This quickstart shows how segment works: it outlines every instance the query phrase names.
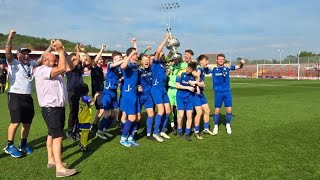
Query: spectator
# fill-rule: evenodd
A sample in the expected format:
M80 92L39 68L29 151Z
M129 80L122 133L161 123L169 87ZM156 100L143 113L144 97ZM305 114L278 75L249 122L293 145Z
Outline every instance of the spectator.
M66 163L62 163L61 155L63 132L65 121L65 108L67 101L67 90L64 84L64 79L62 75L67 69L65 53L61 42L57 40L58 41L52 41L52 46L59 54L59 63L55 55L51 53L46 53L43 55L42 66L37 67L35 71L36 87L38 101L42 111L42 115L46 123L48 130L47 142L48 162L47 167L49 168L56 167L56 177L63 177L70 176L76 173L76 169L65 169ZM74 68L71 60L68 64L70 69Z

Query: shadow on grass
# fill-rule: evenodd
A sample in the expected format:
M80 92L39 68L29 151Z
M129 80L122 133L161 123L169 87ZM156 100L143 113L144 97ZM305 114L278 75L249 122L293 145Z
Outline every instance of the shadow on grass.
M42 148L46 148L47 135L40 137L29 142L28 141L29 146L33 148L33 150L37 150Z
M118 133L119 135L119 129L116 128L109 130L109 133L113 134L114 136L105 140L95 137L95 133L90 133L88 138L93 140L88 144L86 152L83 152L79 149L78 149L72 153L64 157L63 156L63 161L79 153L82 153L82 156L78 159L69 165L70 168L72 168L76 166L83 161L88 158L96 152L102 145L111 141L115 138ZM71 146L78 145L79 143L80 142L75 142L72 144L68 146ZM65 149L67 149L66 147Z

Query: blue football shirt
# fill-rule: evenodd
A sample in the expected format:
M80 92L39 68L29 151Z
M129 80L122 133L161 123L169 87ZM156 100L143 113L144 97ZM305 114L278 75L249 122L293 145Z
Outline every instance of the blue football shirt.
M192 86L187 82L191 81L195 81L195 77L191 74L186 74L188 73L184 72L180 75L181 76L177 75L176 80L176 82L180 83L180 85L185 86ZM177 96L182 97L187 97L194 94L195 93L188 90L180 89L178 89L177 92Z
M199 66L198 69L200 72L199 82L203 82L206 74L209 74L213 71L211 70L207 67L206 68ZM203 90L204 92L204 87L199 87L199 88L202 94Z
M156 87L157 86L161 87L165 87L167 83L166 67L165 63L164 63L159 60L158 61L154 60L153 61L151 66L152 76L152 85Z
M136 91L137 89L137 88L139 77L138 67L135 63L129 62L128 67L126 69L122 69L122 73L124 78L124 82L122 86L122 90L125 91Z
M143 90L142 94L146 93L150 93L150 92L152 85L152 73L150 68L148 68L140 67L139 69L140 85L142 86Z
M111 68L111 64L113 63L108 63L107 66L106 81L105 85L105 89L114 90L116 90L118 87L119 80L120 76L119 78L119 73L117 73L119 68L119 66Z
M212 74L213 88L215 92L225 92L230 91L230 70L235 70L235 66L233 65L229 66L214 67L212 71Z

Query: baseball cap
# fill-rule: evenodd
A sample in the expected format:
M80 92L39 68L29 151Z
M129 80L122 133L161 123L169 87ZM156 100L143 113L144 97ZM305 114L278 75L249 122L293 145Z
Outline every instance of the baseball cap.
M18 50L17 48L17 53L21 53L25 51L29 53L31 53L31 50L27 48L19 48Z

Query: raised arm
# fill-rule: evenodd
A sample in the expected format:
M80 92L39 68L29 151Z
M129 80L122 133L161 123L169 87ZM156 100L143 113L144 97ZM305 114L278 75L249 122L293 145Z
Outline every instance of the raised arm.
M126 56L123 61L121 65L120 66L121 69L126 69L132 56L136 53L136 50L133 49L129 56Z
M7 40L5 49L6 53L6 57L7 61L9 64L13 62L12 61L14 60L14 57L11 51L12 49L12 41L16 33L16 31L15 30L11 30L9 33Z
M51 39L49 47L48 47L40 57L41 58L38 58L36 62L37 62L38 66L39 65L41 64L43 59L43 55L49 53L53 50L53 43L56 41L53 39Z
M244 68L243 67L245 63L245 60L241 59L240 62L240 64L235 66L236 71L238 69Z
M147 46L146 49L145 49L139 54L143 55L147 53L145 52L152 50L152 47L151 46Z
M138 53L138 48L136 39L135 38L131 38L131 41L130 39L132 46L133 47L134 47Z
M161 43L158 47L155 55L155 60L159 60L160 56L161 53L165 44L169 38L170 36L168 32L165 37Z
M106 44L103 44L101 47L100 51L99 52L95 58L94 61L94 63L97 63L101 56L103 51L105 50L106 46Z
M66 72L72 71L79 62L79 60L73 60L74 55L73 57L69 58L71 57L66 58L66 66L67 64L66 68ZM78 55L79 57L79 53L78 51ZM75 66L75 62L77 62L76 64ZM76 54L75 56L77 56Z
M147 46L145 50L144 48L143 52L142 50L139 55L139 59L141 59L142 56L146 54L146 52L152 50L151 46Z
M116 62L111 64L110 65L111 68L121 65L125 60L120 60Z
M84 45L81 44L78 46L81 51L84 52L84 53L86 57L86 61L83 62L83 66L89 65L93 65L93 62L91 58L86 50Z
M59 61L57 66L52 68L50 75L51 78L53 78L64 73L66 70L66 61L64 49L62 43L58 40L56 40L53 44L53 48L58 52L59 56Z
M80 51L78 43L75 47L75 52L76 50L75 55L74 54L71 58L71 60L74 66L76 66L81 62L80 59Z

